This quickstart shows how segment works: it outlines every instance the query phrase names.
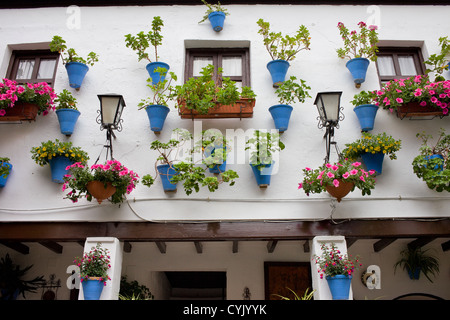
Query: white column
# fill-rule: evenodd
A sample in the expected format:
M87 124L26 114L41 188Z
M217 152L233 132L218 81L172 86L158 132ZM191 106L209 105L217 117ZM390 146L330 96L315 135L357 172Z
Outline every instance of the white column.
M318 236L313 238L312 244L311 255L311 266L312 284L314 292L314 300L332 300L332 297L325 275L322 280L318 271L318 267L315 262L314 256L321 256L322 254L321 245L334 243L338 249L343 255L347 254L347 247L346 242L344 236ZM352 290L350 286L349 300L353 300Z
M108 271L108 274L111 279L106 282L106 286L104 287L101 295L99 300L118 300L118 296L120 288L121 270L122 266L123 252L123 245L117 238L111 237L90 237L86 239L84 247L84 252L87 253L88 252L99 243L105 248L109 250L110 256L110 261L111 267ZM84 300L82 285L80 285L79 300Z

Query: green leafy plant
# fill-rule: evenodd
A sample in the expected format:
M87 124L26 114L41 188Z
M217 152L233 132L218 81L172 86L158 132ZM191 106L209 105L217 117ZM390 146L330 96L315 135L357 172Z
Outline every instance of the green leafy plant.
M346 144L346 148L342 152L343 156L349 159L356 160L360 158L362 154L366 153L370 153L374 154L380 152L386 155L392 160L398 159L395 153L401 149L401 140L395 140L392 136L388 135L384 132L376 135L371 135L373 134L367 132L363 132L361 138L349 144Z
M348 159L344 159L336 163L327 163L316 169L307 168L303 169L303 180L299 184L298 189L302 189L309 196L310 193L320 193L326 191L326 186L331 186L338 187L341 182L350 182L354 183L354 186L351 191L352 191L356 188L360 189L363 195L370 195L372 190L375 186L376 181L374 176L376 172L374 170L366 171L362 168L361 162L357 162Z
M172 80L177 82L177 77L174 72L169 72L170 76L170 79L164 78L164 81L160 81L155 84L151 78L146 79L148 83L147 85L153 92L153 97L146 98L141 100L141 101L138 105L139 109L144 108L149 105L161 105L168 106L168 101L175 98L174 92L174 88L171 84ZM160 80L163 76L165 77L167 73L167 69L165 68L159 67L154 70L160 75Z
M96 53L91 51L87 56L87 58L85 59L81 57L76 53L75 49L71 48L67 49L66 41L62 37L55 35L52 39L51 43L49 45L51 52L58 52L61 54L61 58L64 64L72 62L78 62L89 65L93 66L97 62L99 57Z
M307 288L302 296L299 295L294 291L290 288L288 286L287 289L294 295L294 299L291 299L294 300L311 300L313 297L315 291L312 291L308 293L309 288ZM282 299L283 300L291 300L289 297L284 296L277 294L271 294L278 297Z
M55 141L49 140L46 142L42 142L40 146L31 148L32 159L41 166L48 164L51 159L59 156L63 156L69 159L74 162L86 163L89 158L88 154L83 150L79 147L74 147L71 141L65 142L60 141L57 139L53 140Z
M289 105L294 103L296 99L299 103L304 103L306 98L307 97L311 98L308 91L312 89L306 85L306 81L300 79L300 83L296 82L297 78L295 76L291 76L288 80L286 80L279 85L275 92L277 94L280 104L285 104Z
M54 101L57 96L52 87L45 82L35 83L28 83L24 85L20 85L15 81L4 78L0 86L0 117L5 115L8 108L13 108L18 103L30 103L38 106L38 115L47 115L50 111L55 110Z
M450 54L450 41L447 36L439 38L439 43L441 50L439 54L431 54L426 62L425 60L425 64L431 66L425 70L426 73L432 72L436 72L435 81L446 81L442 74L444 70L449 70Z
M450 136L445 133L445 129L441 128L439 136L435 143L431 144L432 135L427 134L424 132L416 134L416 137L422 140L422 144L419 150L419 155L416 156L412 162L413 170L417 177L422 179L427 184L428 188L436 190L438 192L446 191L450 192L450 170L449 166ZM439 157L432 157L436 155Z
M4 167L3 164L6 163L10 163L10 159L7 157L0 157L0 177L6 178L9 175L10 171L10 167L5 165Z
M210 13L215 12L223 12L227 17L229 14L227 10L227 9L222 7L220 2L219 0L217 4L210 4L205 1L206 0L200 0L207 6L207 10L204 15L201 21L198 22L201 23L207 20Z
M336 50L339 58L345 59L362 58L366 58L372 61L376 61L377 59L376 52L377 54L378 50L377 44L378 40L377 26L371 25L367 27L366 23L362 22L357 23L359 28L359 33L355 30L351 31L340 21L337 26L340 34L344 43L344 47Z
M81 281L86 280L91 277L99 277L102 282L106 285L107 280L111 280L107 272L111 268L109 250L106 248L102 247L101 243L97 243L96 247L92 247L90 251L84 253L82 257L76 257L74 262L80 269L80 275Z
M134 280L130 282L127 280L127 276L122 276L120 283L119 300L151 300L155 298L151 293L149 288L144 285L140 285L138 281Z
M232 187L235 183L235 179L239 178L238 174L232 170L227 170L221 173L217 176L206 176L204 167L198 165L193 160L193 154L194 148L189 148L189 155L182 159L176 158L182 146L186 143L191 141L191 135L187 130L175 129L174 132L178 137L171 139L168 143L163 143L157 140L153 141L150 148L157 151L160 154L155 163L155 170L158 175L156 167L159 163L164 164L168 164L178 173L171 178L171 183L175 184L179 182L183 183L185 193L189 195L194 191L199 193L200 187L207 187L210 192L216 191L221 183L227 183ZM149 187L153 184L156 178L148 174L143 177L142 183ZM173 158L171 155L175 155Z
M362 90L357 94L355 94L352 101L351 102L355 107L358 106L362 105L375 104L376 102L377 97L376 90L374 91L366 91Z
M71 93L71 92L64 88L62 92L58 94L57 98L55 99L55 103L57 103L56 110L63 109L71 109L78 110L76 104L76 99Z
M151 45L154 49L154 53L155 59L154 61L158 61L158 46L162 45L163 37L161 33L162 26L164 26L163 20L159 16L155 16L152 21L151 28L146 34L144 31L139 32L137 35L133 36L130 34L125 35L126 46L137 52L138 57L138 61L145 59L152 63L152 60L149 55L146 51Z
M195 152L202 152L203 158L201 162L209 168L212 168L223 163L227 159L227 155L231 152L231 147L228 142L220 131L212 129L202 131L202 139L197 142L192 151Z
M240 99L245 99L254 100L256 96L249 86L243 86L241 92L239 92L235 82L227 77L222 77L222 86L217 85L213 78L214 72L214 66L210 64L202 69L200 77L192 77L186 81L183 85L176 86L173 94L178 98L176 106L178 109L181 105L185 105L187 109L194 110L201 114L207 114L209 110L215 107L219 104L228 105L233 104ZM219 77L222 73L222 68L218 68Z
M250 150L250 156L249 160L252 165L256 167L260 171L264 169L265 165L273 163L273 154L282 150L284 150L285 146L283 142L280 141L279 137L279 133L273 132L274 133L257 130L253 131L253 137L248 139L246 142L246 146L245 150Z
M355 256L354 258L350 255L346 254L342 254L341 252L333 242L329 245L322 243L321 248L322 252L320 256L314 255L312 260L317 264L319 274L322 279L324 275L326 276L333 277L337 275L352 275L358 268L362 266L359 260L359 256Z
M409 246L401 252L401 257L394 265L394 274L398 266L403 268L403 270L407 270L410 274L412 279L419 279L414 277L414 271L419 270L423 273L430 282L433 282L429 276L436 276L439 272L439 262L437 258L433 256L427 254L428 249L424 250L420 247L413 248Z
M25 293L28 292L35 293L39 287L45 284L44 276L38 276L30 280L24 280L28 272L34 265L30 265L22 269L19 265L13 263L11 258L7 252L5 256L0 259L0 300L14 300L16 296L22 294L22 297L25 298Z
M116 192L110 198L111 203L116 204L122 203L125 199L126 194L130 194L135 188L139 181L139 176L134 172L126 167L117 160L109 160L104 164L95 164L89 167L79 162L73 164L68 167L69 173L64 176L64 183L62 189L64 191L69 188L71 189L65 198L69 199L73 202L77 202L79 198L85 198L89 201L92 201L92 197L87 188L87 184L92 181L99 181L105 184L110 183L116 188Z
M272 60L282 59L280 60L290 61L294 60L299 52L303 50L310 50L310 43L311 37L308 29L305 25L300 25L299 28L294 36L286 35L283 36L281 32L270 32L270 23L265 21L261 18L256 22L260 28L258 33L262 35L263 37L264 44Z

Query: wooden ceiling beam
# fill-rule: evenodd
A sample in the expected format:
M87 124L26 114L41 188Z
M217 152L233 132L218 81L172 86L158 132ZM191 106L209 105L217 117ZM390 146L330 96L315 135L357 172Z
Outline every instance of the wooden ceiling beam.
M398 239L396 238L384 238L374 243L373 246L374 252L379 252L388 246L396 240Z
M158 248L160 252L160 253L165 254L166 252L166 244L165 242L157 241L155 243Z
M408 244L408 248L412 249L416 249L416 248L425 246L427 244L432 241L436 239L437 238L431 237L421 237L409 243Z
M194 243L197 253L200 254L203 252L203 247L202 243L198 241L194 241Z
M63 246L62 246L56 242L52 241L39 241L39 244L58 254L62 254L63 250Z
M273 253L277 245L278 241L279 240L272 240L267 243L267 247L268 253Z
M0 245L1 244L22 254L29 254L29 247L20 242L10 241L0 241Z
M450 249L450 240L448 241L447 241L441 244L442 249L445 253L445 251L449 251Z

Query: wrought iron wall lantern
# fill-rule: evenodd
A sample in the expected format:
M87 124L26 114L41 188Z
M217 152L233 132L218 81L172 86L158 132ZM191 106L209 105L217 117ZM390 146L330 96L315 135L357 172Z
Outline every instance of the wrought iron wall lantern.
M121 118L123 109L126 105L124 99L122 95L114 94L102 94L98 96L100 103L100 110L97 111L99 114L96 121L101 125L99 130L106 130L107 138L106 144L103 146L107 149L107 153L106 157L108 158L108 150L111 159L113 159L113 153L112 142L111 137L117 138L116 137L113 130L119 131L118 132L122 131L122 124L123 120Z
M341 110L343 109L340 105L340 101L342 92L318 92L314 103L318 110L319 115L318 120L319 118L318 128L321 129L325 127L326 131L323 138L326 139L326 152L325 163L329 162L331 144L335 146L338 155L340 158L340 153L337 146L336 142L334 140L334 129L339 127L339 121L341 121L345 118Z

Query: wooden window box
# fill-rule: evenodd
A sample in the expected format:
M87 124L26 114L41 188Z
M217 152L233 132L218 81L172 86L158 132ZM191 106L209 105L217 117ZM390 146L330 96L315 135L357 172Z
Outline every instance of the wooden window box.
M257 100L241 99L232 105L225 105L217 104L217 107L210 109L207 114L199 114L196 110L192 110L185 107L185 103L183 101L179 101L178 113L182 119L209 119L232 118L253 118L253 109Z
M405 118L405 117L409 118L432 117L432 118L437 117L441 118L445 116L442 111L435 107L429 105L425 106L420 106L419 102L412 102L401 105L397 109L397 116L401 119Z
M21 121L35 121L39 109L37 105L29 103L23 102L16 102L13 108L5 108L6 114L0 117L0 121L6 122Z

